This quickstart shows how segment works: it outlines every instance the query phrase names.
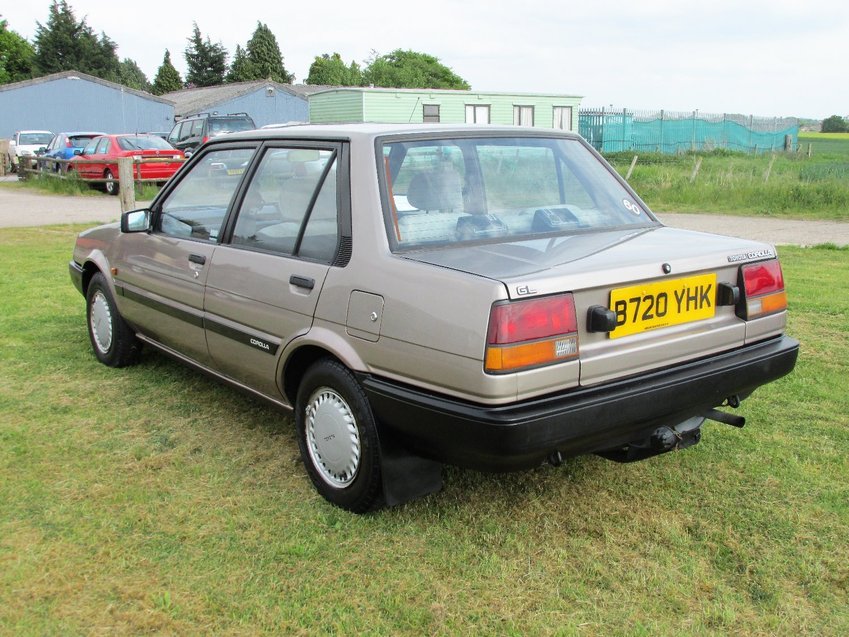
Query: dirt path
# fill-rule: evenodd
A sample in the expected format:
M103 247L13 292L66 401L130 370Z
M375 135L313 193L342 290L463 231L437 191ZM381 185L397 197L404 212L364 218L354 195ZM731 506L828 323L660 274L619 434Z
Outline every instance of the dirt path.
M841 246L849 245L849 222L809 221L702 214L661 213L659 217L665 224L670 226L760 240L779 245L813 245L825 243L834 243ZM88 197L39 194L34 191L0 187L0 227L18 227L72 223L102 223L119 220L120 212L119 198L104 195ZM138 202L140 207L150 202Z

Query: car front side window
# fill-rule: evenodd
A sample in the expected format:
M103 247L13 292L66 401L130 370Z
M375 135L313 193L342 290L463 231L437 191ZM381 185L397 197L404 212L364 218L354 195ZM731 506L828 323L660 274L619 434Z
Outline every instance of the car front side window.
M208 241L217 241L227 211L253 153L253 147L212 151L205 155L176 186L161 205L155 227L156 231L173 236Z

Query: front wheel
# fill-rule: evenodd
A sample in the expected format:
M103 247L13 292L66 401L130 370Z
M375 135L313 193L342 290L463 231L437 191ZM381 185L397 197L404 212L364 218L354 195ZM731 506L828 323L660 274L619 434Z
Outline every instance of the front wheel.
M134 364L138 359L140 344L132 330L119 314L110 290L103 274L98 272L92 277L86 292L87 321L90 340L96 357L103 364L113 367L122 367Z
M322 359L311 366L304 375L297 394L295 417L299 447L304 465L315 488L328 502L355 513L363 513L378 507L383 499L380 449L376 424L367 398L352 372L336 360Z
M119 183L115 181L108 181L104 183L107 194L115 196L119 195ZM113 174L111 170L107 169L104 174L104 179L113 180L114 178Z

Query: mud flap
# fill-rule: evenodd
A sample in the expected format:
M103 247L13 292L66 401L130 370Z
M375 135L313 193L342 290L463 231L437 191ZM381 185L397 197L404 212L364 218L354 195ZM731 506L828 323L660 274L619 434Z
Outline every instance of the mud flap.
M386 506L396 506L441 490L443 485L442 474L442 463L418 456L410 452L382 427L379 434L381 452L382 474L384 498Z

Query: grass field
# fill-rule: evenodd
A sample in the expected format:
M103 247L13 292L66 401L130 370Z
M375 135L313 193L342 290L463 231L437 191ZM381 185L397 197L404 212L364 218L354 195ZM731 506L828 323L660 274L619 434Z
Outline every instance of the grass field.
M799 364L794 374L758 391L739 411L750 421L743 431L712 423L697 447L632 465L618 465L590 456L519 474L491 475L448 468L443 492L405 506L358 518L329 506L314 492L301 466L290 418L149 351L137 367L114 371L95 362L85 333L83 300L70 283L66 268L76 229L65 227L0 230L0 296L0 624L1 635L177 634L570 635L849 635L849 337L849 251L781 248L791 308L790 332L803 343Z
M849 220L849 137L818 134L800 134L801 152L792 154L768 154L752 155L722 151L683 155L641 154L629 182L653 210L657 211L712 212L779 217ZM635 153L618 153L607 157L622 175L626 174ZM692 179L695 166L700 159L701 163L697 175ZM811 157L806 156L809 143L812 151Z
M23 181L3 182L0 186L7 188L17 188L33 190L49 194L101 197L111 197L102 189L95 188L75 175L64 179L55 177L43 176L35 176ZM158 193L160 188L154 183L137 183L136 188L136 198L140 200L150 200Z

